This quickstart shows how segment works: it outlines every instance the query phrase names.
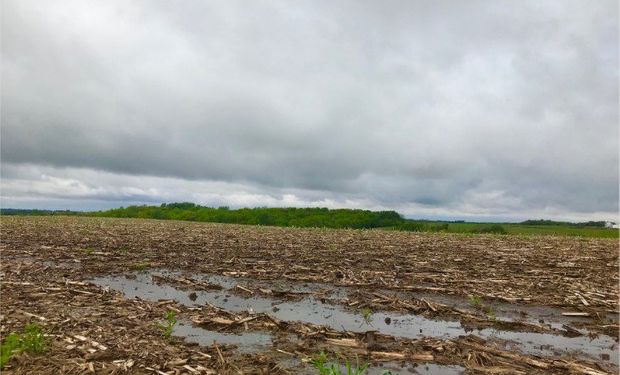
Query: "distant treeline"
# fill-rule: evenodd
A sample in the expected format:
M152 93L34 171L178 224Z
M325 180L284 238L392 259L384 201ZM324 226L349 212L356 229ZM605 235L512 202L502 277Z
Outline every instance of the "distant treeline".
M79 215L85 213L75 211L67 210L50 210L28 209L20 209L4 208L0 208L0 215L9 215L32 216L37 216L60 215L64 216L69 215Z
M493 233L498 234L540 234L573 235L603 237L618 237L618 231L611 231L605 228L605 222L594 221L579 223L573 223L545 220L529 220L519 223L470 223L462 221L435 221L406 219L394 211L374 211L355 209L300 208L252 208L230 209L226 207L215 208L202 206L191 203L169 203L158 206L132 206L93 212L80 212L65 210L42 210L0 209L1 215L36 215L45 216L50 215L112 217L117 218L134 218L210 222L289 227L349 228L354 229L366 229L379 228L417 232Z
M226 223L290 227L316 227L339 228L354 228L359 229L366 228L397 227L405 221L396 211L374 211L351 209L303 208L244 208L232 210L227 207L212 208L189 203L170 203L159 206L133 206L92 213L92 215L97 216L124 218L143 218L181 220Z
M406 219L394 211L374 211L355 209L299 208L252 208L230 209L226 207L212 208L186 202L163 204L159 206L131 206L103 211L89 212L38 210L0 209L0 215L35 215L40 216L51 215L92 216L100 217L133 218L192 221L226 223L289 227L315 227L360 229L383 228L411 231L444 231L448 229L448 223L418 222Z
M541 220L527 220L519 223L523 225L544 226L566 226L580 228L592 227L593 228L606 228L606 221L591 221L574 223L568 222L556 221L539 219Z

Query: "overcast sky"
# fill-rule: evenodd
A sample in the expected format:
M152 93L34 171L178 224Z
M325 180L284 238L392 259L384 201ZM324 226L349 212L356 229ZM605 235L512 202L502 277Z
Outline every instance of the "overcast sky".
M577 220L618 219L618 1L575 1L327 1L52 1L2 0L1 173L1 207L99 209L131 204L189 201L214 206L313 206L394 209L408 216L508 220L547 218Z

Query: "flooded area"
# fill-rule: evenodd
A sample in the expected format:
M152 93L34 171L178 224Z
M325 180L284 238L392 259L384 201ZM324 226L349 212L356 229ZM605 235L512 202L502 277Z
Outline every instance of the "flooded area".
M421 375L437 375L441 374L446 375L457 375L464 374L465 368L459 366L451 365L453 366L447 365L423 364L414 368L414 373Z
M547 306L527 305L522 304L518 305L503 302L493 301L485 301L484 305L492 308L495 318L498 320L514 322L526 322L532 324L538 324L559 330L564 330L566 325L588 322L591 318L576 316L562 316L568 310L559 308ZM445 304L458 309L472 313L478 311L471 305L471 301L463 297L424 293L392 291L386 291L385 293L405 298L410 297L414 297L420 299L426 299L438 303ZM610 324L618 324L620 316L618 313L605 313L601 318ZM589 334L584 329L583 334Z
M70 259L63 260L59 259L53 260L42 260L35 257L31 255L24 255L16 258L20 263L34 265L39 265L45 268L68 269L72 269L76 270L81 268L81 261L77 259Z
M234 345L240 353L254 353L262 351L271 346L272 342L271 335L265 333L249 332L245 332L240 334L230 333L224 333L207 330L193 325L188 321L182 321L175 325L172 334L178 337L183 337L186 341L204 346L211 346L215 344Z
M194 279L205 280L221 289L208 291L202 290L181 290L173 286L154 281L154 279L178 276L178 274L160 270L145 272L139 272L126 276L107 276L94 278L92 282L99 286L122 292L128 298L139 298L153 301L174 300L186 306L199 306L208 304L227 311L236 312L265 313L279 320L290 322L298 321L319 325L324 325L336 330L361 333L372 331L391 336L412 339L429 337L441 339L452 339L471 334L496 343L500 346L528 354L544 356L555 356L569 354L582 358L604 361L618 365L618 343L611 337L602 335L592 338L587 335L575 337L567 337L557 334L529 332L517 332L495 329L465 329L459 321L432 319L419 315L390 312L375 312L365 318L362 314L335 304L324 303L313 296L305 296L300 300L290 301L260 296L244 297L235 292L234 288L239 284L239 280L231 277L207 275L194 276ZM291 290L307 293L325 289L319 284L312 285L295 285ZM346 293L343 288L336 288L336 296L342 298ZM550 309L545 309L541 313L550 314ZM194 340L199 336L198 332L193 332ZM185 336L181 330L174 334ZM205 341L214 340L206 337Z
M207 274L189 274L189 280L198 280L207 282L225 289L233 289L238 286L253 289L266 289L276 291L274 298L279 294L307 294L334 300L341 302L349 297L351 287L315 282L298 283L287 281L257 280L249 278ZM591 317L569 316L564 316L566 309L547 306L516 304L494 301L484 301L484 307L493 309L493 320L509 322L524 322L534 325L543 326L560 331L564 331L571 325L590 321ZM418 292L383 289L379 288L374 290L379 294L396 298L426 300L434 303L446 305L458 310L474 314L481 310L473 307L469 299L457 296ZM616 313L606 313L600 318L611 324L618 325L620 314ZM179 274L178 273L162 270L150 270L151 275L169 277ZM570 327L572 332L578 331L583 335L591 335L588 330Z
M375 366L368 367L364 374L367 375L395 375L399 374L418 375L461 375L466 373L466 368L456 365L441 365L432 363L414 364L406 364L390 362L382 363ZM297 375L314 375L318 372L309 366L297 361L282 361L282 365ZM338 364L343 374L346 374L346 367L339 363ZM328 365L334 364L332 361Z

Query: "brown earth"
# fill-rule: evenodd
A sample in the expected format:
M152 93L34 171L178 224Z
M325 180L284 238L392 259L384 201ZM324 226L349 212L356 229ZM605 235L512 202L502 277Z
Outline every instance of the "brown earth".
M550 357L528 355L498 347L472 334L453 339L404 339L376 333L345 332L307 323L279 321L268 314L232 313L207 305L196 309L171 301L131 300L88 282L96 275L131 274L137 269L164 269L235 276L253 281L232 292L240 294L273 294L272 290L261 290L257 281L319 282L334 286L345 286L352 291L346 300L325 301L353 308L369 307L374 311L401 310L435 319L452 319L478 327L533 332L558 331L547 326L520 322L500 322L475 309L462 309L406 293L421 293L465 299L474 295L489 303L500 302L523 306L548 306L589 317L576 328L586 328L594 334L603 333L618 339L618 244L617 240L564 237L433 234L420 234L374 230L295 229L168 221L59 217L1 217L1 260L0 321L2 338L12 331L20 332L28 321L37 321L49 336L49 351L44 355L19 354L5 367L5 373L167 373L300 373L281 364L292 358L306 362L322 350L350 358L355 353L368 362L396 361L407 368L422 363L464 366L466 373L519 373L600 374L617 372L616 366L565 355ZM177 338L165 339L156 325L171 308L182 318L211 330L234 332L248 331L269 332L274 338L271 349L251 354L239 354L233 346L197 346ZM560 335L580 334L568 326ZM200 286L196 280L186 278L194 290ZM295 299L295 293L284 293L280 298Z

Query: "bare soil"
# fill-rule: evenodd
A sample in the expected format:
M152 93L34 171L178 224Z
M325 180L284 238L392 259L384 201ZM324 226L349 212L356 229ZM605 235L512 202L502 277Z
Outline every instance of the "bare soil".
M355 358L372 364L371 373L439 373L606 374L618 372L618 240L564 237L438 234L421 234L374 230L336 230L280 228L169 221L57 217L2 217L0 249L0 335L21 331L27 322L39 322L48 336L49 349L45 355L18 354L3 370L10 374L72 373L259 374L315 373L308 362L323 350L333 358ZM176 312L179 323L171 338L165 338L157 325L171 309Z

